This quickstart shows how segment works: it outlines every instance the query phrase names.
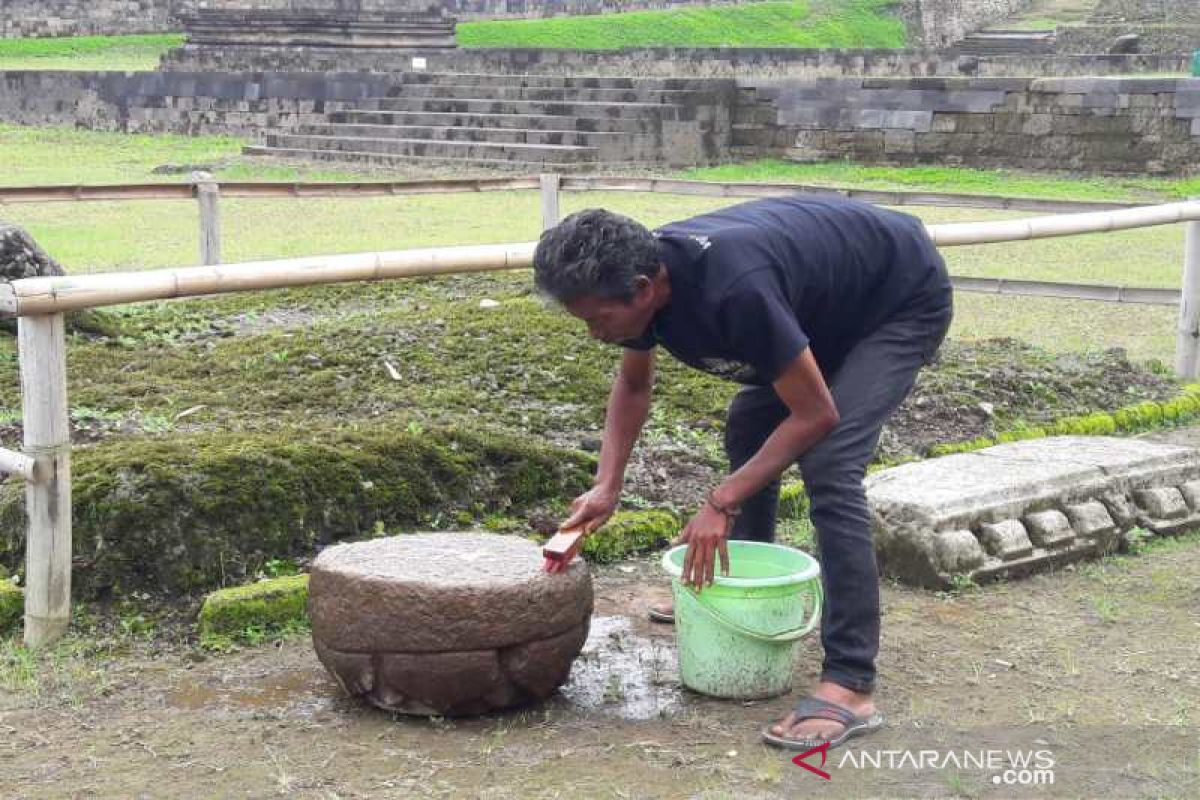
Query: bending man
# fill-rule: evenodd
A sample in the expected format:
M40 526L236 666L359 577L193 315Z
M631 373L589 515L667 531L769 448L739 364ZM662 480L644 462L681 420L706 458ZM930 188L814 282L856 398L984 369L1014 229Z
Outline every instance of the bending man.
M600 209L575 213L542 235L534 257L536 286L586 323L591 336L625 349L610 395L598 471L592 489L576 500L564 527L600 528L616 509L629 456L649 412L656 346L692 367L744 384L729 408L725 436L731 474L711 491L680 537L689 544L682 578L698 587L712 582L718 561L728 569L727 539L774 540L780 474L797 462L810 500L826 600L820 629L825 661L817 685L786 718L762 732L768 743L804 749L875 730L884 720L873 704L880 625L878 576L863 480L885 422L909 393L921 366L930 362L945 335L952 316L951 286L943 262L919 219L846 199L796 195L746 203L667 225L653 233L633 220ZM654 618L673 620L670 607L651 610Z

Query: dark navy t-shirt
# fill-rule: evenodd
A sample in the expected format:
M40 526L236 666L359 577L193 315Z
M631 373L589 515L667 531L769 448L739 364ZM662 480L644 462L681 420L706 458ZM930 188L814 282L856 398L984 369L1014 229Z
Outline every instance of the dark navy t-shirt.
M826 375L833 373L853 346L921 294L946 282L943 261L918 218L839 197L796 195L748 202L664 226L655 232L670 279L671 297L642 336L621 344L644 351L660 344L682 362L718 376L748 384L769 385L807 346Z

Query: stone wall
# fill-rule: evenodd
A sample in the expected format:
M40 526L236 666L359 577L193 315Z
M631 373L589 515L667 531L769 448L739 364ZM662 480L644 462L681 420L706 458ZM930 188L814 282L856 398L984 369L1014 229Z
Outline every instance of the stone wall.
M303 124L322 122L328 104L383 96L400 84L395 78L387 75L291 73L252 74L161 72L117 73L34 71L0 72L0 119L7 123L65 125L100 130L197 135L226 134L257 138L265 129L284 130Z
M289 9L381 12L418 9L437 6L461 20L501 18L535 18L565 15L590 15L631 11L666 9L684 6L731 5L757 0L206 0L208 8L251 8L268 10Z
M1016 13L1025 10L1032 4L1032 0L903 0L899 9L908 29L910 43L932 48L943 48L954 44L973 32L1006 19Z
M1185 54L1200 49L1200 0L1100 0L1085 25L1062 26L1058 30L1058 50L1062 53L1103 53L1108 51L1117 37L1128 34L1139 35L1139 52Z
M8 38L155 33L179 30L175 20L176 13L190 8L199 0L0 0L0 38Z
M735 118L735 149L739 155L773 153L803 160L851 159L868 163L961 165L986 168L1007 167L1111 173L1192 174L1200 162L1200 79L1098 79L1094 78L894 79L742 80L743 100Z
M414 58L422 59L426 70L497 74L582 74L660 77L678 76L684 63L688 74L698 77L730 77L947 76L1062 76L1122 74L1142 72L1186 72L1191 60L1182 56L1001 57L984 60L969 56L945 55L923 50L748 48L643 48L619 50L511 49L461 49L451 52L432 50L365 52L343 48L211 47L189 45L171 51L164 59L164 67L172 70L249 72L270 71L404 72L414 69Z
M1192 174L1200 163L1200 79L860 78L757 78L740 80L733 155L747 157L778 155L810 160L851 159L868 163L961 165L990 168L1026 168L1111 173ZM323 119L324 112L343 102L383 96L404 86L398 75L362 73L198 73L194 72L92 73L17 71L0 73L0 121L21 124L58 124L129 132L222 133L258 138L267 128L277 131Z
M1139 35L1138 50L1143 53L1172 54L1185 54L1200 49L1200 24L1149 25L1138 23L1115 23L1098 25L1060 26L1057 31L1057 48L1060 53L1077 54L1107 53L1118 36L1129 34Z
M1138 23L1152 25L1177 24L1200 24L1200 4L1193 0L1100 0L1090 16L1089 21L1096 24L1115 23Z

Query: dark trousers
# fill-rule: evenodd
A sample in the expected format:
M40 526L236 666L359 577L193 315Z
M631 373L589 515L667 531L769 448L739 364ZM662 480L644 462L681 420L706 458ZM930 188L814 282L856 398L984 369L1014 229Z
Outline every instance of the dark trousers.
M825 376L841 419L832 432L801 456L798 462L810 503L825 594L821 631L824 659L821 678L863 693L874 690L880 630L879 577L863 480L884 424L911 391L920 367L931 362L947 331L952 315L951 289L946 278L853 347L834 373ZM771 386L745 388L733 399L728 414L725 447L734 471L750 459L789 412ZM734 539L773 541L780 485L778 480L744 503L730 536Z

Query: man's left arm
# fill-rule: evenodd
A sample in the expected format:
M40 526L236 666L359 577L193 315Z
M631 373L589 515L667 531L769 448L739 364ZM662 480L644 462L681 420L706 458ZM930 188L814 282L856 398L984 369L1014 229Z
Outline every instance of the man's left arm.
M727 512L736 508L781 475L784 470L831 431L839 421L835 403L810 348L805 347L780 373L773 383L775 391L791 412L775 430L752 458L713 489L699 513L688 523L679 540L690 544L682 572L682 581L699 587L713 583L716 557L720 557L722 573L728 573L728 554L726 542L732 519Z

